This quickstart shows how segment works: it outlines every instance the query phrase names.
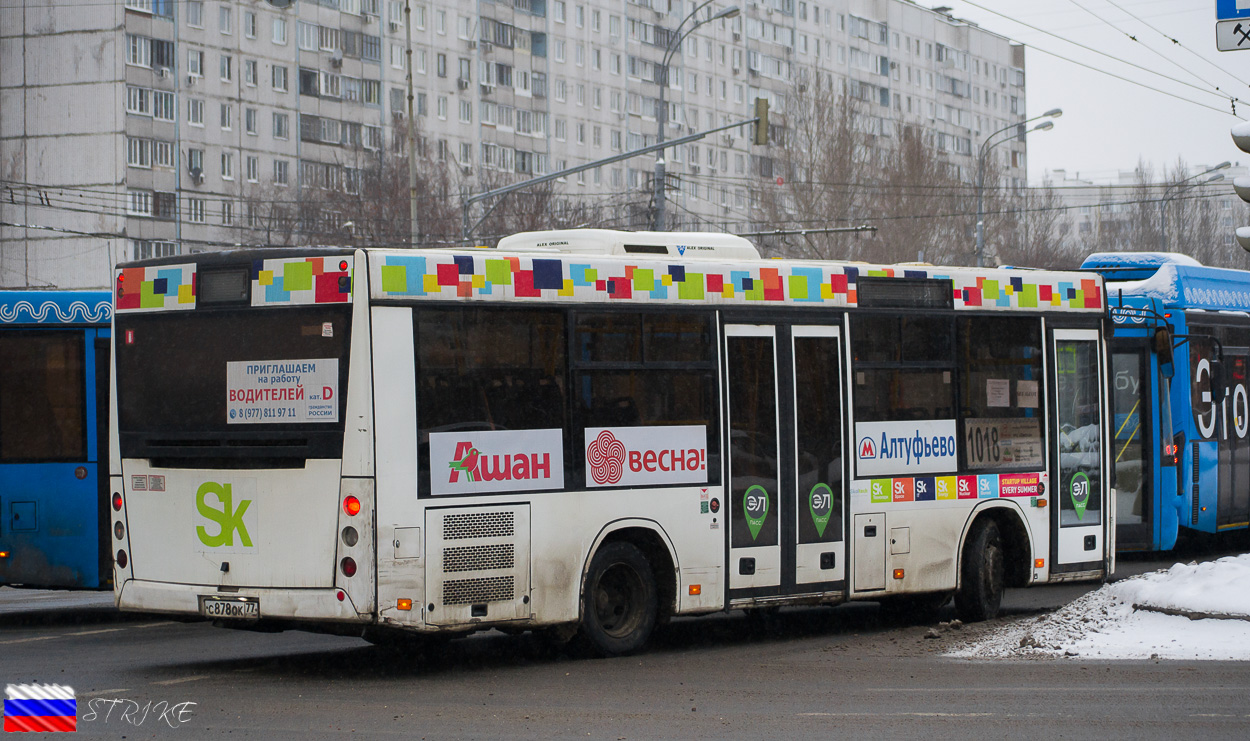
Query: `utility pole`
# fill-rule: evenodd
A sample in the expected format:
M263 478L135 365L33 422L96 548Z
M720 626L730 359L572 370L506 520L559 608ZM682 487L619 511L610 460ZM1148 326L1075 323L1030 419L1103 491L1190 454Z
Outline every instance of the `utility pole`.
M411 31L411 0L405 0L406 61L407 67L406 81L407 85L407 118L409 191L410 201L410 247L417 248L419 243L419 228L417 204L417 191L416 134L413 83L412 36Z

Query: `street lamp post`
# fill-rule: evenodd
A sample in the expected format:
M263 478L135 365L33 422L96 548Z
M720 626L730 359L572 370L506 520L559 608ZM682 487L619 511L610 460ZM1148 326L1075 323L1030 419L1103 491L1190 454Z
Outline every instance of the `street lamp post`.
M1160 249L1163 253L1168 251L1166 209L1168 201L1172 200L1191 187L1219 181L1224 179L1223 173L1217 174L1196 183L1188 183L1192 180L1231 167L1231 162L1226 161L1216 166L1166 186L1160 204L1161 231L1160 236ZM1174 191L1169 195L1169 190Z
M702 25L720 19L736 17L740 12L739 6L730 6L719 11L702 20L696 20L684 33L681 29L714 0L705 0L693 9L673 31L663 57L658 76L660 85L658 109L656 115L658 125L657 144L664 144L667 120L666 89L668 85L669 67L672 57L687 36ZM658 152L655 167L654 198L656 205L653 225L654 231L663 231L665 227L665 190L666 172L665 151L662 147Z
M995 147L1010 140L1012 137L1005 137L993 142L994 137L1011 130L1021 128L1027 124L1045 118L1056 118L1062 115L1062 109L1056 108L1048 111L1041 115L996 130L986 137L979 148L977 166L976 193L977 197L976 246L976 267L983 267L984 257L984 226L983 197L985 162L987 154ZM1048 130L1054 126L1053 121L1046 121L1025 132Z

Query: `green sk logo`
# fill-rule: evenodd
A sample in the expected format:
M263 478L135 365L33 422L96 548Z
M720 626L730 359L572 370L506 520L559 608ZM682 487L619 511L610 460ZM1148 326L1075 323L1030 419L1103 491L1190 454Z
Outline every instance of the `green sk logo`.
M1083 520L1089 499L1091 483L1088 476L1082 472L1078 472L1072 476L1070 484L1070 495L1078 520Z
M230 484L223 485L213 482L206 482L199 487L196 496L196 507L199 514L205 518L218 524L221 530L216 534L211 536L203 525L196 526L197 536L203 544L213 548L234 545L234 532L238 531L240 544L245 547L252 547L252 541L244 523L244 516L253 500L242 500L236 510L232 505L232 493ZM207 494L213 494L220 505L220 509L215 508L206 501Z
M809 509L819 537L823 537L824 533L832 514L832 492L829 486L823 483L819 483L811 489L809 496Z
M769 496L766 490L761 485L753 485L746 490L743 501L743 510L753 540L757 539L769 512Z

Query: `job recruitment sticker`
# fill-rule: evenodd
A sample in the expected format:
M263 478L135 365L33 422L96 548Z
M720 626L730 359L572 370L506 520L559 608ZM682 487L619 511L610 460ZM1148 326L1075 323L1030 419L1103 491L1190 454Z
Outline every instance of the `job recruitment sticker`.
M227 362L227 420L228 424L338 422L339 388L338 358L322 359Z

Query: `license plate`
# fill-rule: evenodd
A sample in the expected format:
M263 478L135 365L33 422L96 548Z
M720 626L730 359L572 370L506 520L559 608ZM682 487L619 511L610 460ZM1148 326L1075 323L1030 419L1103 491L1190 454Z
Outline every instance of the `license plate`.
M200 598L200 611L203 616L213 618L242 619L260 619L259 598L229 598L204 596Z

